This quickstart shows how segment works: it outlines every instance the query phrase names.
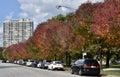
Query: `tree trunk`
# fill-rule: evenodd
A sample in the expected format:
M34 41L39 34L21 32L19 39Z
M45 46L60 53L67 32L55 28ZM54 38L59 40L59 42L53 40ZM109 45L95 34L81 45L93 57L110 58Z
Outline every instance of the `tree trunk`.
M100 66L102 70L102 50L100 48Z
M69 67L71 64L71 56L69 52Z
M69 52L66 52L66 66L69 67L71 62L71 57Z
M68 66L68 52L66 50L66 66Z
M110 56L110 51L108 49L106 56L106 67L109 68L109 64Z

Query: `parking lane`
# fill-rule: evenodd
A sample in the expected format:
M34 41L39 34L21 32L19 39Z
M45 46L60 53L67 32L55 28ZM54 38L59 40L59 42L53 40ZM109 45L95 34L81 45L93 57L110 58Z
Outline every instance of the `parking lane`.
M82 76L70 74L70 72L68 71L56 71L46 70L38 68L35 68L23 66L15 64L5 63L0 63L0 77L116 77L114 76L107 75L95 76Z

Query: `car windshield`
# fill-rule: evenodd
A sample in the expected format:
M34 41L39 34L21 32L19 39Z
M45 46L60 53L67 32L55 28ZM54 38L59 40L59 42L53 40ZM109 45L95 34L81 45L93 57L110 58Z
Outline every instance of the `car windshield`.
M95 60L85 60L85 62L83 62L87 65L91 65L94 66L99 65L97 61Z

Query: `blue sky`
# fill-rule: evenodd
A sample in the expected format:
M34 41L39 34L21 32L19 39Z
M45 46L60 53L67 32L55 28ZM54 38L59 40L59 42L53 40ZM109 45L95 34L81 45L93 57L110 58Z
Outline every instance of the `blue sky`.
M56 6L59 5L66 6L76 9L83 3L87 2L88 0L4 0L0 0L0 47L1 47L3 43L3 38L2 40L3 36L2 37L3 33L3 21L5 21L7 19L15 19L26 18L30 18L33 22L34 20L34 26L36 29L37 24L45 21L50 18L59 14L64 14L65 16L65 14L70 12L74 12L75 10L68 9L63 7L64 8L57 9ZM100 2L102 1L102 2L105 0L89 0L90 1L94 3L96 2Z
M14 13L14 18L18 18L20 16L18 15L20 11L20 7L19 9L20 5L17 1L18 0L8 0L10 1L6 0L0 0L0 8L1 6L0 11L0 25L2 25L3 21L8 17L6 16L10 16L9 15Z

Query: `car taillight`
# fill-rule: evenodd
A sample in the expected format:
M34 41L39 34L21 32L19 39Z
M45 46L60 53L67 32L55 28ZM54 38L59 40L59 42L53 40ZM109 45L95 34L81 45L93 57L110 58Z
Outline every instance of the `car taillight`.
M100 68L100 66L83 66L83 68Z
M91 68L91 66L83 66L83 68Z

